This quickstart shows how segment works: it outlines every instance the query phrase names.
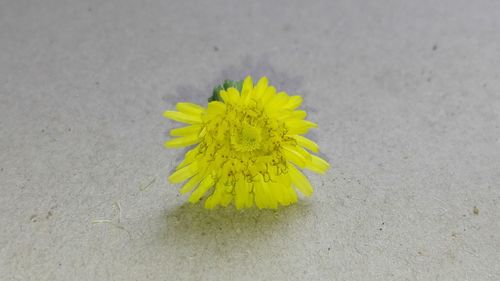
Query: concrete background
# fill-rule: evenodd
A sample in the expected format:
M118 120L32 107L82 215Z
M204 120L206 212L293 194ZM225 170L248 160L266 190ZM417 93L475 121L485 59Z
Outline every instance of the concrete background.
M0 10L0 280L434 280L500 280L500 2L496 1L198 1L2 1ZM166 177L182 156L182 151L163 149L167 130L175 125L160 116L180 100L204 103L214 85L226 78L241 79L245 74L266 75L281 89L305 96L305 107L320 127L311 134L333 167L325 176L310 175L316 189L313 197L291 207L273 211L238 211L228 209L209 212L198 206L185 205L177 187L167 183ZM91 223L96 219L109 219L112 223Z

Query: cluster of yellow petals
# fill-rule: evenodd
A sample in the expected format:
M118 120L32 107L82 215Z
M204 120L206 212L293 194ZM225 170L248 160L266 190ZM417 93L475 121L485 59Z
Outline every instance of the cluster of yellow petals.
M308 180L298 168L307 169L322 174L330 167L327 162L310 152L318 153L318 144L301 135L307 133L310 128L318 127L315 123L305 120L306 111L296 109L303 103L301 96L290 96L284 92L277 92L275 88L269 85L266 77L261 78L255 86L250 75L244 81L241 92L234 88L220 91L221 101L209 101L207 108L191 103L178 103L176 107L177 111L166 111L163 116L176 121L189 124L187 126L170 130L170 135L176 137L164 143L167 148L176 148L197 145L186 153L184 160L177 166L176 170L168 179L173 183L185 183L180 190L182 194L192 192L188 200L194 204L207 195L203 206L210 209L220 206L225 207L233 203L237 209L256 207L274 209L281 205L288 205L298 200L296 189L308 197L314 191Z

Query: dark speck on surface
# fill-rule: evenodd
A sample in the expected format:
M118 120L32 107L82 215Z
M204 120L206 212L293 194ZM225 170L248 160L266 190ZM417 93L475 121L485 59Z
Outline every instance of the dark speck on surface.
M215 52L219 51L219 50L218 46L214 46L213 49Z
M432 50L435 51L436 51L438 47L435 43L435 45L433 45Z
M479 215L479 209L475 206L474 205L473 210L474 215Z
M35 214L34 214L30 217L30 221L33 222L37 222L37 218L36 220L37 215Z

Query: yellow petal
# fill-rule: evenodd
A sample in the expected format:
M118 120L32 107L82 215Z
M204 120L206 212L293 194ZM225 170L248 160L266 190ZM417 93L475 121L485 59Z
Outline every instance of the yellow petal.
M206 109L201 106L193 103L184 102L180 102L176 104L176 109L181 112L188 114L192 114L197 115L201 114L206 111L204 110Z
M272 98L266 105L267 110L272 111L282 110L284 104L286 104L289 98L287 94L285 92L281 92L272 97Z
M298 201L298 196L295 190L290 186L286 186L285 188L287 195L288 193L289 201L290 203L294 203Z
M278 207L278 201L274 195L272 191L271 187L269 183L263 182L263 189L267 190L266 192L268 196L264 199L266 199L266 208L275 209L279 208Z
M310 128L316 128L317 126L318 125L310 121L305 120L301 120L291 119L293 120L288 120L284 123L288 129L288 135L304 134L308 132Z
M164 142L164 146L168 148L179 148L189 146L197 143L200 141L200 137L198 135L192 134L194 135L190 135L183 137L177 138Z
M204 207L207 209L213 209L218 205L220 204L224 191L224 185L219 182L217 182L216 186L215 184L215 189L211 196L208 197L205 202Z
M201 115L197 114L187 113L175 111L165 111L163 114L164 117L180 122L191 124L195 124L200 123L202 122Z
M237 209L241 209L247 204L249 193L248 188L248 184L245 179L241 179L236 182L235 191L235 205Z
M328 162L317 156L313 155L311 155L311 161L307 163L305 168L317 173L322 174L323 174L328 170L329 166Z
M292 145L284 145L283 144L282 149L283 154L287 160L292 162L302 168L304 168L305 167L307 163L311 161L311 155L301 147Z
M194 191L193 192L189 198L189 202L194 203L198 202L205 193L213 186L214 182L213 178L209 175L204 178L196 190Z
M278 183L270 182L268 185L274 197L276 198L277 202L281 204L282 205L286 205L286 199L283 191L283 187L282 185Z
M209 102L207 108L207 114L208 118L212 118L219 115L224 113L226 110L226 106L223 102L217 101L211 101L213 102Z
M170 135L179 137L182 136L195 135L199 135L202 126L197 124L198 125L194 125L178 128L173 129L170 131Z
M187 181L182 187L179 192L181 193L179 194L184 194L189 192L195 188L200 182L202 179L203 175L202 173L198 173Z
M168 178L171 183L180 183L193 176L199 171L198 163L197 162L193 162L193 163L178 170L177 170L171 175Z
M225 91L224 90L220 92L220 96L221 96L225 103L238 103L240 98L240 94L237 89L233 88L230 88Z
M216 196L214 192L213 194L208 197L205 201L204 206L206 209L210 209L210 210L215 208L216 206L216 201L215 196Z
M222 194L221 200L220 202L221 206L226 207L230 204L233 199L234 196L230 193L225 192L223 193Z
M292 137L297 141L297 144L313 152L318 153L319 149L319 146L313 141L307 138L300 135L296 135Z
M198 146L188 151L185 155L184 160L176 167L176 171L177 170L187 165L192 163L196 158L198 155L199 149L200 147Z
M276 90L273 86L269 86L265 91L263 95L260 97L261 101L260 102L265 105L266 104L276 95Z
M313 193L313 189L307 178L293 165L291 163L289 166L288 164L288 169L290 176L292 182L294 186L302 192L305 196L309 196Z
M264 189L263 191L263 186L262 182L254 182L254 188L255 200L256 206L260 209L262 209L266 207L266 195Z
M268 81L267 77L263 76L265 77L261 77L256 86L255 89L254 93L258 96L260 96L264 93L268 86Z
M247 91L249 92L253 90L253 85L252 78L251 76L247 76L244 80L242 87L242 92L246 92Z
M275 209L277 208L277 201L274 196L270 187L264 180L262 175L258 175L254 182L253 183L253 191L257 208L262 209L266 208Z
M220 96L222 100L226 103L230 102L229 101L229 96L226 90L221 90L219 93Z
M248 208L252 208L254 203L254 194L252 193L248 193L246 202L245 203L245 207Z
M297 111L293 111L290 118L293 119L303 119L307 117L307 112L303 110L295 110Z
M284 107L284 108L288 109L293 110L297 108L301 105L303 100L301 96L295 95L296 96L291 96L290 98Z
M249 91L242 91L240 94L240 101L241 101L243 105L248 105L248 104L250 100L251 96L253 96L254 89ZM236 88L235 90L237 91Z

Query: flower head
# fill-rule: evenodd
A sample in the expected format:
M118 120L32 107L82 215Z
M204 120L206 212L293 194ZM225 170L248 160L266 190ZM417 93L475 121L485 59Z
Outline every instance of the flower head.
M322 174L330 167L326 161L310 152L318 153L318 144L301 135L318 125L305 119L306 111L296 110L302 103L301 96L290 96L284 92L277 92L275 88L269 85L266 77L261 78L255 86L249 75L240 86L241 92L237 87L221 88L219 94L220 100L209 101L207 108L191 103L178 103L176 107L177 111L166 111L163 116L189 125L171 130L170 135L177 138L165 142L167 148L176 148L197 145L186 153L184 160L177 166L176 170L168 179L173 183L186 182L179 191L183 194L193 191L188 200L194 204L207 194L204 207L211 209L219 205L225 207L233 202L237 209L254 207L254 203L259 208L276 208L280 205L288 205L298 200L296 189L308 197L314 191L308 180L298 168L307 169Z

